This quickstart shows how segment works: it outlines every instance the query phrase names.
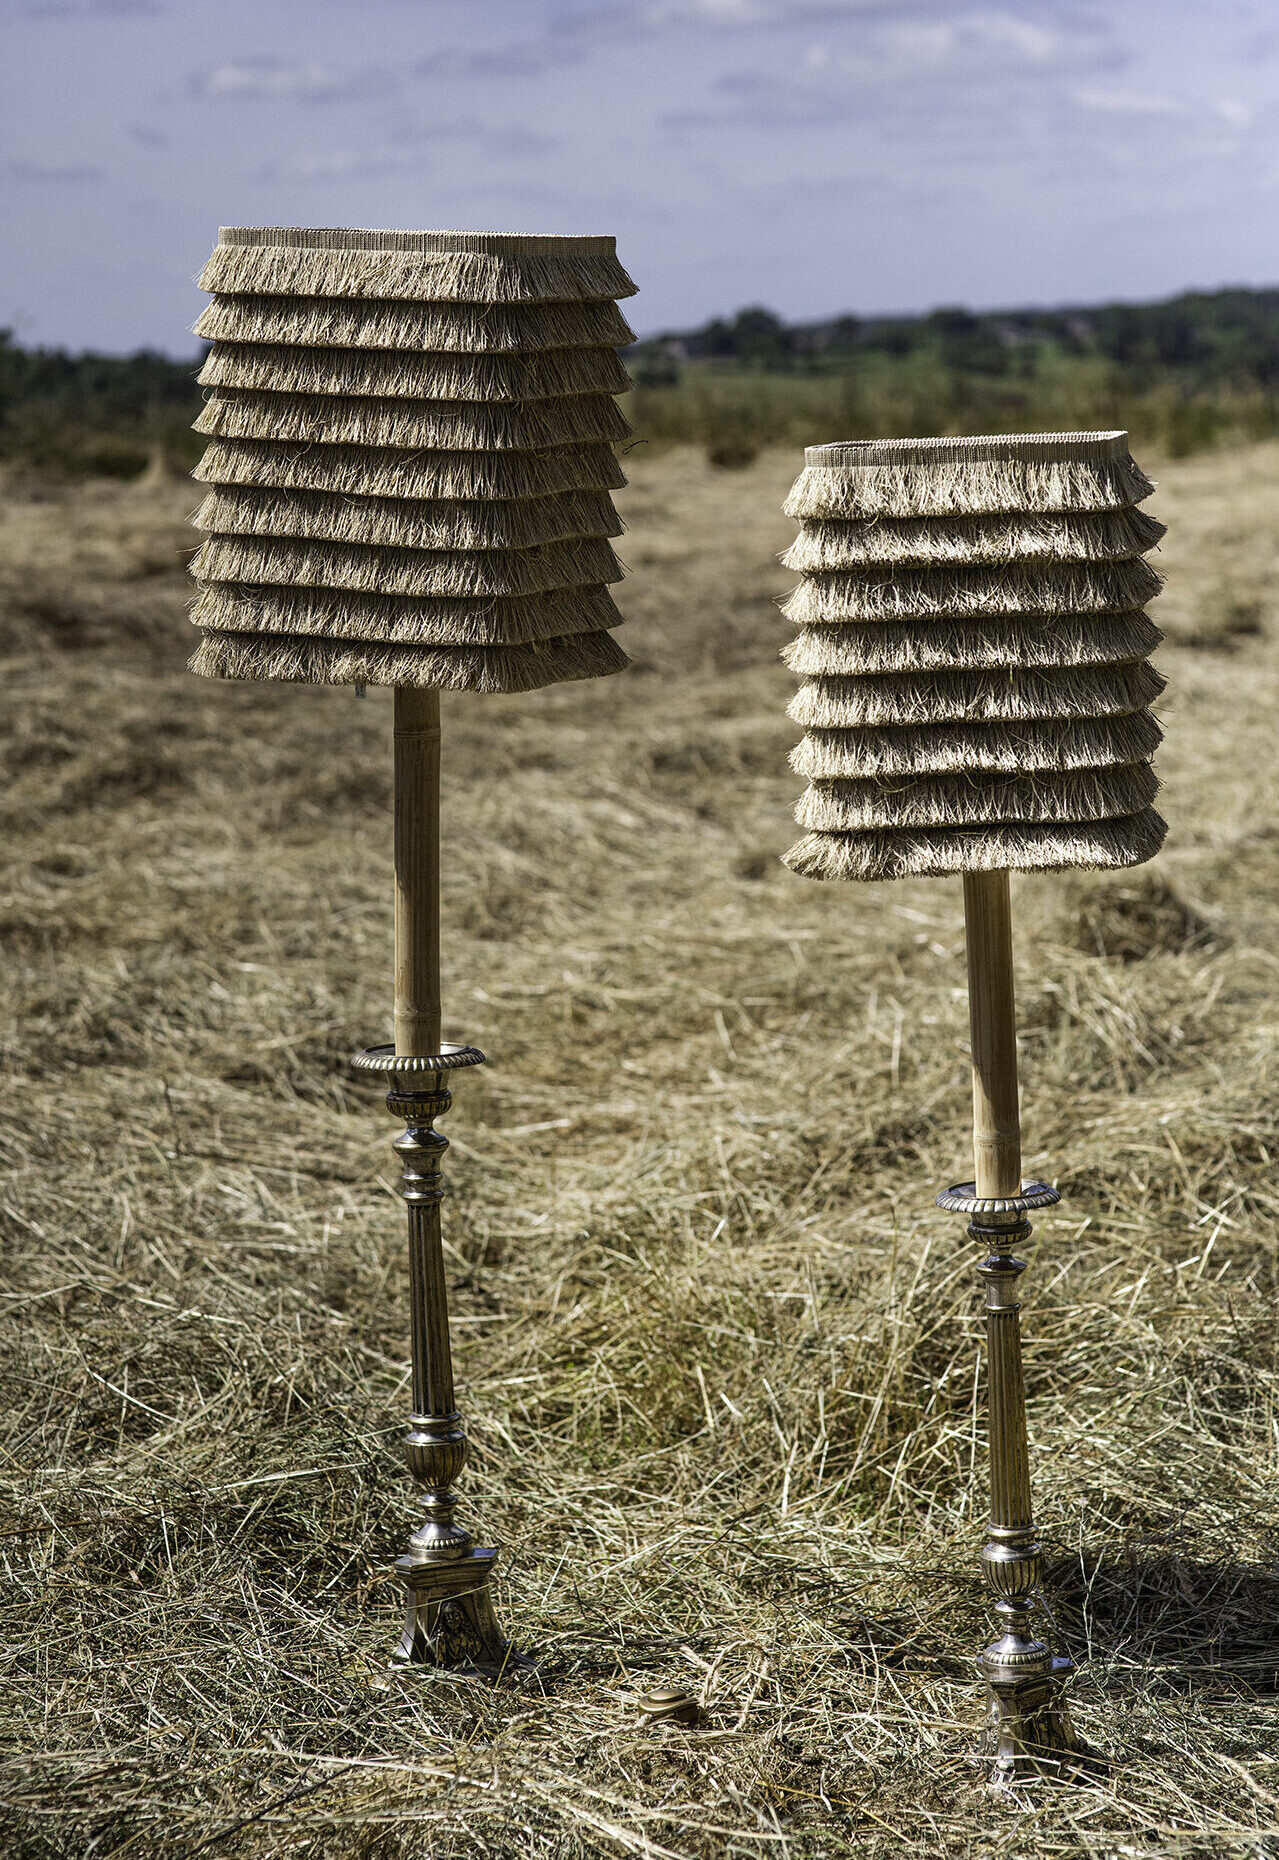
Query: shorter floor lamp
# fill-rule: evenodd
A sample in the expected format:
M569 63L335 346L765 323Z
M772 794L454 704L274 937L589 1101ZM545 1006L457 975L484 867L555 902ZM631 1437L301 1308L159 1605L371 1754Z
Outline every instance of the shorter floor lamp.
M974 1108L974 1178L940 1194L939 1206L968 1217L986 1293L991 1517L983 1561L1000 1631L979 1661L990 1692L994 1782L1072 1773L1098 1761L1073 1734L1063 1692L1072 1662L1049 1647L1036 1597L1044 1562L1033 1524L1017 1289L1031 1213L1060 1199L1051 1185L1022 1181L1009 872L1134 866L1154 856L1164 836L1150 761L1161 734L1150 707L1164 686L1146 658L1162 636L1142 609L1161 584L1144 559L1164 530L1138 507L1154 488L1132 461L1124 432L833 444L813 447L784 508L802 527L784 561L803 577L784 609L799 631L784 656L803 681L788 713L806 730L791 763L810 783L796 810L807 835L785 855L788 866L807 878L861 881L963 875Z

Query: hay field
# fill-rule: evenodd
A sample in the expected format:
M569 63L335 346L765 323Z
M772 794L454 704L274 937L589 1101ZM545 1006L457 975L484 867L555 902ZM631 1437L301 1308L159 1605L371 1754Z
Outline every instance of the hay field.
M1178 1856L1279 1854L1279 1087L1278 446L1170 464L1153 507L1165 518L1168 850L1139 874L1015 880L1028 1170L1058 1180L1066 1199L1037 1225L1024 1293L1034 1476L1059 1634L1083 1663L1073 1696L1080 1729L1118 1760L1112 1783L997 1802L976 1789L964 1760L981 1707L971 1659L990 1634L978 1563L984 1502L977 1286L963 1224L930 1204L969 1165L959 881L856 890L806 885L779 866L795 793L778 613L790 453L716 473L690 450L630 459L626 677L519 699L445 701L447 1031L491 1056L456 1089L447 1216L460 1390L473 1441L462 1506L481 1541L501 1540L503 1617L538 1669L501 1685L383 1669L400 1610L391 1564L413 1513L396 1443L407 1406L406 1275L386 1113L344 1057L387 1032L390 997L389 694L205 685L185 674L186 482L7 490L0 504L0 625L4 658L3 1096L5 1595L0 1831L5 1860L478 1856ZM636 1696L665 1682L697 1694L699 1725L641 1724Z

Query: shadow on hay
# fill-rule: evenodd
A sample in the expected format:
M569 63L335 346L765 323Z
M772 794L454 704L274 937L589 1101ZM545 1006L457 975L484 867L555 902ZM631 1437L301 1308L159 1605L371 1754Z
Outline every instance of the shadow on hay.
M1113 1687L1179 1695L1207 1692L1233 1696L1279 1695L1279 1571L1227 1557L1200 1559L1171 1550L1113 1558L1087 1553L1050 1569L1046 1587L1056 1622L1071 1652L1081 1655L1089 1644L1109 1661Z

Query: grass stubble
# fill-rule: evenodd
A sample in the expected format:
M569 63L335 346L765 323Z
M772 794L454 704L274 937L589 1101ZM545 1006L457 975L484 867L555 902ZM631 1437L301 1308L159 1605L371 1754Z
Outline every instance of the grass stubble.
M539 1669L495 1687L445 1674L387 1674L401 1596L390 1567L413 1511L396 1444L407 1408L406 1269L385 1112L343 1061L387 1029L390 1000L389 696L200 682L184 672L188 483L9 488L0 513L0 618L5 656L3 1274L5 1660L0 1815L6 1857L337 1856L1271 1855L1279 1852L1279 1452L1276 699L1274 445L1173 464L1152 507L1164 519L1167 851L1143 872L1016 881L1027 1164L1066 1192L1035 1228L1025 1310L1034 1478L1059 1632L1079 1657L1076 1722L1118 1760L1109 1784L993 1800L964 1762L981 1704L971 1659L990 1634L977 1557L986 1495L973 1250L932 1194L969 1170L959 883L809 886L780 867L797 793L780 614L790 452L717 474L689 450L629 459L626 677L517 698L445 701L446 1028L491 1056L455 1093L447 1232L460 1388L472 1442L463 1513L482 1541L501 1541L503 1618ZM665 1683L697 1693L699 1725L645 1726L637 1695Z

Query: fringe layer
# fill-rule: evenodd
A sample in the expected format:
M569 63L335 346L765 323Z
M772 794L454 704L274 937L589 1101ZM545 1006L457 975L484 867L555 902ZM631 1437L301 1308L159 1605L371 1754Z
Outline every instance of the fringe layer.
M335 444L413 450L535 450L577 443L613 443L629 436L631 429L612 399L605 395L582 395L512 406L352 397L287 395L234 389L215 390L194 425L195 431L210 437Z
M619 535L623 528L607 493L578 492L505 502L423 501L230 488L212 491L199 507L192 521L201 530L227 535L282 537L433 550L523 550L577 537L607 538Z
M566 445L533 452L422 451L418 452L377 451L355 446L279 443L268 440L213 440L192 475L200 482L423 500L471 499L496 500L532 498L576 490L614 490L626 485L626 478L610 446L603 444Z
M635 333L612 301L509 307L264 296L222 296L205 307L192 333L212 342L288 344L312 347L373 350L459 352L470 354L522 354L558 348L622 348L636 341Z
M887 783L881 780L834 782L808 788L797 805L794 817L801 826L816 832L859 832L925 827L945 827L1031 823L1074 823L1137 814L1152 803L1160 785L1148 763L1087 769L1064 775L1029 775L1000 779L946 776Z
M1060 772L1148 761L1163 739L1156 717L1146 709L1097 718L1041 719L1011 723L948 723L872 728L839 728L809 731L790 754L790 765L799 775L813 782L872 779L883 781L919 775L1019 775Z
M191 572L198 581L245 582L349 589L359 592L447 597L510 596L544 592L559 588L619 582L624 574L611 547L600 539L584 538L529 551L421 551L293 541L287 539L210 536L204 541L191 562Z
M524 356L346 350L219 342L211 350L197 378L200 385L285 394L315 394L418 398L443 402L523 403L584 394L621 394L633 384L612 349L562 349Z
M635 295L636 287L614 255L565 247L559 252L510 252L395 249L389 248L321 249L299 245L235 245L219 243L198 278L199 288L210 293L350 298L421 302L513 305L617 299Z
M934 463L899 461L853 468L828 465L805 465L784 505L785 515L801 520L972 516L1003 513L1082 512L1113 510L1144 501L1156 488L1125 451L1118 457L1092 459L1011 458L1003 461L948 459Z
M799 875L822 880L873 881L913 877L940 877L968 871L1087 869L1123 868L1143 863L1157 854L1167 831L1165 822L1152 808L1129 817L1069 824L1004 826L972 829L924 829L879 833L812 833L784 854L784 862Z
M239 634L255 633L361 641L391 645L476 647L520 645L615 629L624 619L606 587L574 587L534 596L463 600L402 597L215 582L204 587L192 607L191 622L209 631Z
M525 692L558 683L608 675L624 669L630 660L607 631L513 647L431 649L417 646L360 646L266 635L206 632L190 663L190 669L203 676L258 681L273 680L335 685L400 685L495 694Z
M782 560L784 567L803 572L822 572L882 565L914 564L983 566L1038 561L1085 563L1124 560L1140 556L1156 545L1166 533L1166 526L1137 508L1083 514L1033 515L915 519L888 518L857 521L807 523Z
M832 729L954 722L1017 722L1032 718L1084 718L1134 711L1148 706L1164 689L1165 680L1145 661L1135 664L1034 671L955 671L924 676L869 676L858 678L824 678L802 685L788 708L788 716L807 728Z
M1010 619L978 622L846 622L832 626L804 628L780 655L792 671L802 677L936 670L1063 667L1123 662L1146 657L1162 641L1162 632L1143 611L1082 619L1074 616L1017 616Z
M1143 559L1113 563L961 570L952 568L908 569L889 575L871 572L807 576L782 605L785 616L799 626L854 620L903 620L935 616L956 619L1036 614L1059 615L1112 613L1138 609L1160 591L1161 580Z

